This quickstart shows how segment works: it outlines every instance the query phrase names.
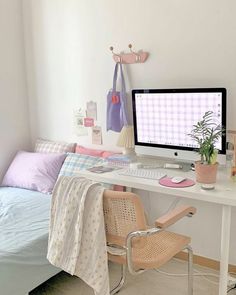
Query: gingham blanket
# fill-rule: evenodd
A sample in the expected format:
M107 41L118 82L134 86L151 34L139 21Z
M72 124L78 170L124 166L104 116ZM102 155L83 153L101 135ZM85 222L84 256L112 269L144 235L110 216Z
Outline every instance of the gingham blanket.
M50 227L49 235L48 252L47 257L50 263L62 269L71 274L79 277L94 289L96 295L109 295L109 282L105 232L103 212L103 194L104 188L100 185L84 178L61 176L58 181L54 189L52 199Z

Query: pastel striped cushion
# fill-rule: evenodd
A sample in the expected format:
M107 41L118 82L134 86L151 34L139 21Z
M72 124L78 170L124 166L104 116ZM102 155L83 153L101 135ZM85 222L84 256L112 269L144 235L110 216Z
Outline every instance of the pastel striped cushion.
M104 164L104 160L102 158L96 157L80 154L68 153L68 154L61 169L59 176L63 175L66 176L73 176L81 170L85 170L92 167L96 165L100 165Z
M72 154L75 150L76 143L69 143L54 141L39 139L37 139L34 151L40 153L65 153L72 152Z

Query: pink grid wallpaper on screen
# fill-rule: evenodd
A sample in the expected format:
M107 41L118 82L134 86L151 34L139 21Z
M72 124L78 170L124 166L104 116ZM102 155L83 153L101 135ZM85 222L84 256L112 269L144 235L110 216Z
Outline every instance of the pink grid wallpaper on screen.
M206 111L213 111L215 114L215 119L219 124L221 121L221 94L217 93L154 93L156 94L148 93L143 94L136 94L136 112L138 139L139 142L154 143L158 144L182 146L193 147L197 147L196 145L187 134L192 130L193 125L202 118ZM222 142L218 141L217 148L220 148Z

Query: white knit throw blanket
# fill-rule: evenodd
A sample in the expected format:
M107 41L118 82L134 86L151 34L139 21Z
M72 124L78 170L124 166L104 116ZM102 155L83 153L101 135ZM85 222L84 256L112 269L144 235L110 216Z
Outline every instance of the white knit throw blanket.
M50 263L64 270L72 275L78 276L94 289L96 295L109 295L109 285L108 264L106 246L106 241L103 211L103 194L104 188L99 184L83 178L75 177L68 177L62 176L58 181L53 191L52 200L50 226L49 235L48 252L47 257Z

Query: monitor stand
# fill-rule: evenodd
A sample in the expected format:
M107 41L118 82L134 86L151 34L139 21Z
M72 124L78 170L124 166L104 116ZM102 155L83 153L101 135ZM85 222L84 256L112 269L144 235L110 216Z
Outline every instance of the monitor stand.
M191 162L186 162L176 161L176 163L182 166L182 170L183 172L187 172L193 170L194 166L195 165Z
M180 170L184 172L188 172L188 171L192 170L193 164L192 166L192 162L182 161L175 159L171 158L157 157L145 155L137 155L136 162L142 163L146 168L150 167L151 168L164 168L174 170Z

